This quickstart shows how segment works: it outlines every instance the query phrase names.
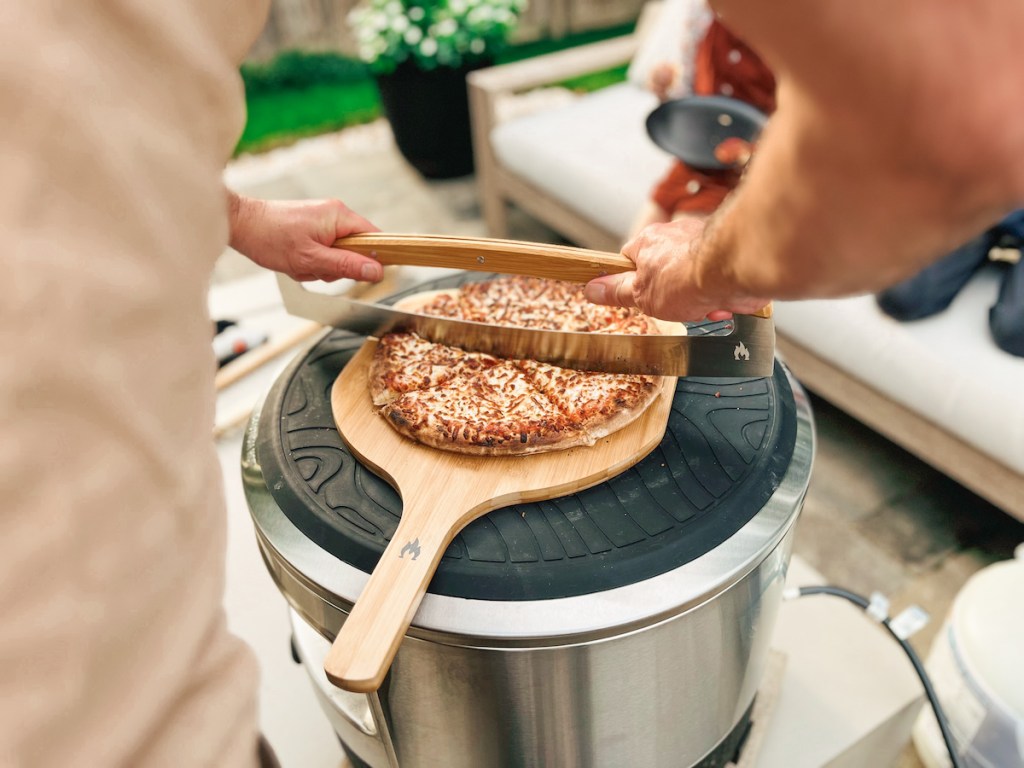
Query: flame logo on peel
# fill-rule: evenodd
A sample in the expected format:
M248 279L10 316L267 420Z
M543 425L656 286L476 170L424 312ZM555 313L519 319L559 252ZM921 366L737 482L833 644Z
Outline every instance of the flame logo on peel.
M734 359L738 361L741 360L746 361L750 361L750 353L748 348L741 342L734 348Z
M401 550L399 557L404 558L406 554L410 554L412 560L416 560L421 553L421 550L418 538L404 545Z

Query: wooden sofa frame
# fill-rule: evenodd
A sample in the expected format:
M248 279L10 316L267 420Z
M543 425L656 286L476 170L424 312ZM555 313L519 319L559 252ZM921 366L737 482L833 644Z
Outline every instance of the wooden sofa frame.
M491 148L489 137L498 122L498 105L501 100L514 94L628 63L634 56L646 25L652 23L656 13L657 3L646 4L633 34L473 72L467 77L477 180L484 217L490 234L495 237L508 237L507 206L510 202L583 247L616 252L621 248L621 236L569 208L560 201L501 165Z

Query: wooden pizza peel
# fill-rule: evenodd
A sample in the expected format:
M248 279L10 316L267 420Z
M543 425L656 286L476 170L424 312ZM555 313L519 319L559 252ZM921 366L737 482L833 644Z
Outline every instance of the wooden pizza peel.
M378 690L449 543L463 527L489 511L521 502L532 502L569 494L603 482L635 464L659 444L665 432L675 390L675 377L664 377L661 393L644 413L629 425L589 446L533 455L505 457L472 456L438 450L413 442L390 427L372 403L368 385L368 368L378 341L369 339L341 372L332 389L331 400L335 422L342 439L356 457L395 488L404 501L399 526L337 636L325 661L325 674L335 686L358 693Z

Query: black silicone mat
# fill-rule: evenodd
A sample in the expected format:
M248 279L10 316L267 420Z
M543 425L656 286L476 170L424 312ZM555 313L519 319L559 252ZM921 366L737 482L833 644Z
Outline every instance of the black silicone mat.
M772 378L743 380L683 379L678 384L666 434L660 445L637 465L603 484L569 496L496 510L468 525L450 545L430 585L429 592L466 598L500 600L544 599L580 595L622 586L666 572L690 561L722 543L749 521L773 494L791 461L796 433L795 405L787 378L778 365ZM339 558L367 572L371 572L398 524L402 502L392 488L362 465L347 451L334 425L329 392L337 375L365 339L336 330L289 366L269 392L261 416L256 448L268 487L283 512L306 536ZM481 275L436 280L418 287L416 291L452 287Z

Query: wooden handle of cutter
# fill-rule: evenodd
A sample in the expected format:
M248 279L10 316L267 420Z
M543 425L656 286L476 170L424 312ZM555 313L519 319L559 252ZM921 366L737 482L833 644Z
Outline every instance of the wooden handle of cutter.
M378 689L386 675L448 543L455 533L431 520L431 509L417 509L405 504L399 525L389 545L385 550L332 645L324 664L325 674L334 685L352 692L367 693ZM432 508L437 499L431 499L427 502Z
M333 246L376 258L380 263L453 268L507 274L516 274L575 282L587 282L599 276L633 270L634 263L620 254L564 246L495 239L422 235L404 235L369 233L340 238Z
M338 239L333 246L372 257L386 265L408 265L452 268L508 274L515 274L575 282L586 282L604 275L632 271L635 267L633 262L621 254L557 245L497 239L425 235L368 233ZM765 318L773 316L770 304L752 315Z

